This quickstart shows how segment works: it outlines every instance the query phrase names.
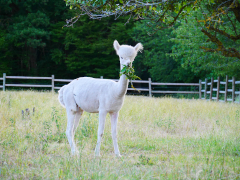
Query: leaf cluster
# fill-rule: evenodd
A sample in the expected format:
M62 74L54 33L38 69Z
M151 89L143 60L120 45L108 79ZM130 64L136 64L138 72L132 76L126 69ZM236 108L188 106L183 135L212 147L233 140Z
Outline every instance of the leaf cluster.
M147 26L148 22L144 20L145 21L136 22L132 32L131 31L131 36L136 42L140 42L144 45L144 49L143 53L139 54L135 61L133 62L135 69L136 73L142 78L146 79L149 77L151 77L153 81L168 82L191 82L198 81L198 75L193 73L190 68L185 69L181 67L181 63L170 56L168 54L172 52L172 47L176 44L169 40L175 37L175 34L173 34L174 28L176 28L180 25L177 25L172 28L164 29L155 33L151 37L145 33L151 31L151 28Z
M184 69L191 69L194 73L199 74L205 71L207 77L216 76L223 76L227 75L232 76L239 76L238 70L239 68L239 59L236 57L226 57L221 53L216 52L210 53L212 52L207 52L199 47L204 47L208 49L216 49L216 44L209 40L207 36L202 32L198 25L198 22L195 21L196 18L199 19L203 18L201 12L196 11L191 13L191 15L186 20L181 22L181 24L172 33L176 36L171 38L171 42L173 42L172 51L169 55L179 62ZM239 41L235 41L227 39L226 37L220 34L216 34L216 38L223 42L225 47L231 49L236 49L240 51ZM232 34L234 33L234 29L231 28L226 30L227 33ZM240 28L240 24L235 24L238 30ZM221 25L219 28L224 29ZM225 23L230 23L229 21Z
M134 67L123 65L123 67L121 71L120 72L120 76L124 74L125 76L126 74L126 78L130 80L140 79L141 81L141 78L136 75L135 76L135 72Z

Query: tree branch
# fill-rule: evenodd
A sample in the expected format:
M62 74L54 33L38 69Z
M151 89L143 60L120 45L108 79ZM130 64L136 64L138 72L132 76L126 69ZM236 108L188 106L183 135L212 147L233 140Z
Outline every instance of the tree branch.
M207 36L208 36L210 40L218 46L218 48L217 49L213 49L204 47L201 46L200 48L204 50L206 51L204 52L222 52L222 55L226 57L238 57L236 58L240 59L240 52L234 48L228 48L226 49L220 40L205 30L203 28L201 31Z
M234 40L235 41L240 39L240 34L235 36L229 34L224 31L217 28L215 28L211 26L209 26L208 29L211 30L212 30L219 33L220 34L225 36L229 38L230 39Z
M176 17L174 17L174 21L173 19L172 23L170 23L170 27L171 26L175 23L179 16L185 8L191 4L195 3L193 2L195 1L192 1L188 3L182 7Z

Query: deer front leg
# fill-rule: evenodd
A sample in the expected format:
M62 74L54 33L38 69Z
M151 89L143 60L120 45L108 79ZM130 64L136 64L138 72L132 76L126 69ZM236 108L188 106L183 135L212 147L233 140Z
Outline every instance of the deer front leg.
M111 118L111 127L112 137L114 148L115 154L117 157L121 157L118 146L117 139L117 124L119 112L115 112L110 114Z
M100 156L100 152L101 140L103 135L105 123L105 119L106 119L107 112L103 111L99 111L99 122L98 131L97 144L95 150L95 156Z

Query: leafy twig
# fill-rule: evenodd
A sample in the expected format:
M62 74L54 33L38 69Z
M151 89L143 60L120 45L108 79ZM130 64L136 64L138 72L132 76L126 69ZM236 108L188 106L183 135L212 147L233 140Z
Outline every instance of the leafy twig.
M121 71L120 72L120 76L124 74L126 75L126 79L129 79L131 83L131 87L140 93L140 91L136 89L133 85L132 80L138 79L140 80L142 79L134 74L135 72L134 68L130 66L123 65L123 67Z

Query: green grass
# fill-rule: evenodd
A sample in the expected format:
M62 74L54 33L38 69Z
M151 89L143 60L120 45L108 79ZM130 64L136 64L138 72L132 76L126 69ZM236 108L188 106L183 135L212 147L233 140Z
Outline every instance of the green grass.
M65 132L67 122L65 109L61 107L58 102L56 93L27 91L9 91L0 93L0 179L240 179L240 104L214 102L192 99L152 98L137 96L126 96L124 105L120 113L118 127L118 141L122 158L116 158L113 151L110 126L110 119L109 114L107 117L100 158L94 158L94 150L97 138L98 114L84 113L75 136L77 147L80 152L80 156L71 156ZM23 117L21 111L30 108L30 114ZM31 112L35 106L35 113Z

